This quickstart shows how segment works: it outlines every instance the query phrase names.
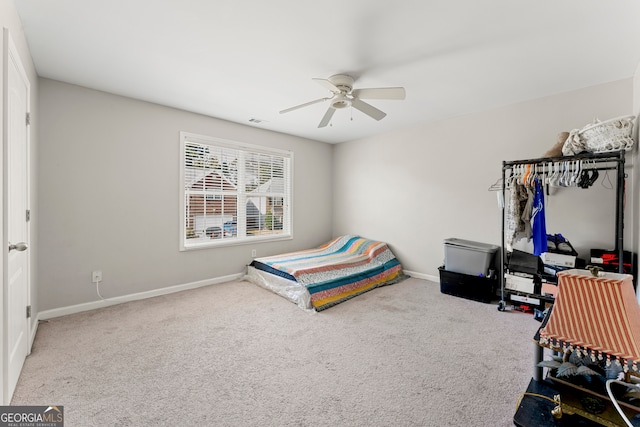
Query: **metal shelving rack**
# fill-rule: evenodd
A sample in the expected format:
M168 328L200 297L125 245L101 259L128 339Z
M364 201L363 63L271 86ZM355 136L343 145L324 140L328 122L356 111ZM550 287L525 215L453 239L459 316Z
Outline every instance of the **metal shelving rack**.
M625 160L625 150L602 153L583 153L572 156L551 157L510 161L503 161L502 172L502 199L506 201L506 184L507 173L513 174L513 167L521 165L539 165L538 171L548 173L548 163L569 162L580 160L592 162L587 170L616 170L616 205L615 228L615 249L620 261L618 271L623 274L624 246L624 238L623 234L624 222L624 206L625 174L624 170ZM505 201L502 205L502 238L500 266L500 277L501 299L498 306L498 310L505 311L505 279L506 259L505 236ZM536 299L544 296L532 294Z

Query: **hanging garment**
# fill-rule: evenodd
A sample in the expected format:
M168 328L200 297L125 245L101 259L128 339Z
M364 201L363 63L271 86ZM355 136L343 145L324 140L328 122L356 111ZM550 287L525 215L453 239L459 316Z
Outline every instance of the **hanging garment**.
M507 206L505 222L506 222L505 236L507 251L513 251L513 243L523 237L529 238L531 236L530 229L530 210L529 195L524 185L514 181L511 187L510 195ZM529 214L522 215L526 209Z
M519 205L516 201L515 192L515 186L518 184L514 184L511 189L509 198L506 207L505 222L506 226L504 231L505 233L505 243L508 251L511 252L513 249L513 245L515 238L517 224L516 220L519 216L518 209L519 211Z
M535 178L534 194L531 218L531 225L533 241L533 248L534 246L533 254L538 256L548 250L547 242L546 225L544 207L544 193L542 185L539 179Z
M522 208L520 220L520 230L516 236L516 241L522 238L531 239L532 235L532 222L531 222L533 211L534 197L534 193L529 186L523 185L523 194L521 197L521 204Z

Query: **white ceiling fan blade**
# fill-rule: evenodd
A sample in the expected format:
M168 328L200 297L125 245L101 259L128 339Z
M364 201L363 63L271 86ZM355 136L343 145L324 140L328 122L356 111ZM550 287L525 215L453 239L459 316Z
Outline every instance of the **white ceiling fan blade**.
M312 80L313 80L320 84L330 91L335 93L339 93L340 91L341 90L330 81L326 79L316 78L312 78Z
M353 95L361 99L395 99L400 100L405 99L406 93L405 89L402 87L389 87L385 88L370 88L356 89L352 91Z
M282 114L311 105L329 100L330 98L322 98L320 99L319 99L302 104L292 107L286 109L279 112L281 114Z
M326 127L329 123L332 117L336 110L332 107L330 106L326 112L324 116L318 126L318 128Z
M385 117L386 113L383 112L369 104L355 97L352 101L352 106L357 109L373 118L378 121Z

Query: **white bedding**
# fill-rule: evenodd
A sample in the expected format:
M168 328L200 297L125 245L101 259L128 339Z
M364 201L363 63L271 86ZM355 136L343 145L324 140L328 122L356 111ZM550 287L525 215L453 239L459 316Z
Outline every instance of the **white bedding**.
M247 274L243 279L277 294L296 304L302 309L309 311L316 312L311 303L311 298L309 292L306 287L294 281L259 270L248 265Z

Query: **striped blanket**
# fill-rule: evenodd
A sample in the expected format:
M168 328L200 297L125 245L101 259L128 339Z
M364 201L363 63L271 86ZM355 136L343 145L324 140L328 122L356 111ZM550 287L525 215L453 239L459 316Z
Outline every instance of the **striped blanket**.
M349 235L339 237L317 248L274 256L255 259L251 265L255 268L296 281L308 289L313 307L320 311L380 286L396 283L405 278L401 265L385 243Z

